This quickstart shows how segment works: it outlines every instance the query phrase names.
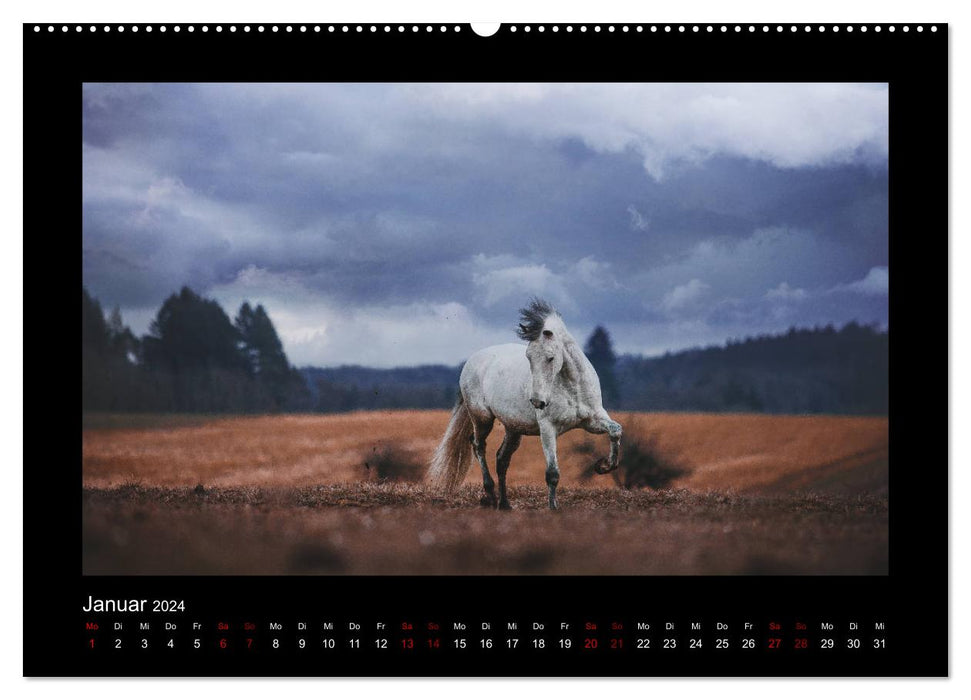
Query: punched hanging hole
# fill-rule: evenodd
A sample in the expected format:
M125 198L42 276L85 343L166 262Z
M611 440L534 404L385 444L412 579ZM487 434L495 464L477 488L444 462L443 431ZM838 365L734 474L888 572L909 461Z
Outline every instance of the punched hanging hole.
M475 22L470 25L475 34L481 37L488 37L492 36L498 32L501 26L501 23L495 22Z

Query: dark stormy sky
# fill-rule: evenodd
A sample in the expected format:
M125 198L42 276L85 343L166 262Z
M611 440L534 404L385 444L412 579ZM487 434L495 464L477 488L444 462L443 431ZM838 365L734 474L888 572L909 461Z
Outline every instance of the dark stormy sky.
M265 304L293 362L300 365L457 363L484 345L515 341L516 310L533 294L552 300L580 342L598 322L609 328L618 351L650 354L800 326L888 321L888 94L886 84L690 84L314 85L88 84L83 90L83 283L108 308L118 305L133 330L143 334L164 298L185 284L221 302L232 317L242 300Z

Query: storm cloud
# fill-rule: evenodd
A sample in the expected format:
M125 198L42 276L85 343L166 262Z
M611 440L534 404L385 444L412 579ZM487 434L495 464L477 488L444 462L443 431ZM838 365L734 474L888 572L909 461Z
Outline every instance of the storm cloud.
M295 364L359 363L380 366L460 361L485 344L514 341L516 311L530 295L544 296L557 306L578 338L600 323L609 329L619 351L651 354L798 326L888 322L887 86L882 84L578 84L314 84L86 84L83 91L83 276L86 287L108 307L119 306L126 322L142 334L164 298L185 284L218 300L233 314L243 300L265 304Z

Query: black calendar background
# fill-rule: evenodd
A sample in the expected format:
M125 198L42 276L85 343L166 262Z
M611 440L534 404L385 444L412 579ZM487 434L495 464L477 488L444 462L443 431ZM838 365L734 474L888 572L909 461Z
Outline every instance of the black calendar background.
M883 577L463 577L457 581L436 577L90 577L81 576L81 430L79 385L60 380L25 394L26 428L41 421L56 436L36 465L25 459L25 675L593 675L658 676L697 675L897 676L946 675L948 643L947 370L944 332L947 322L947 32L839 33L798 32L609 34L508 33L482 39L468 31L411 35L356 33L138 33L38 32L24 25L25 342L50 347L70 337L67 320L56 338L31 310L45 299L32 293L38 279L68 291L81 285L80 189L81 83L91 81L870 81L890 84L890 253L895 272L891 285L890 418L890 575ZM788 643L795 621L885 622L887 649L825 655L783 648L719 654L710 649L642 657L630 650L513 651L389 650L385 656L345 648L309 659L294 651L248 655L235 648L188 653L112 656L86 653L83 605L89 596L185 600L185 612L131 618L212 624L227 621L235 645L246 620L280 619L288 636L298 619L390 624L396 641L403 621L414 623L417 642L428 637L427 624L496 622L597 623L599 639L611 636L604 625L623 621L627 639L636 620L714 623L718 619L781 623ZM31 394L57 390L67 410L54 415L31 409ZM36 255L54 229L63 252L51 270L50 256ZM25 376L44 376L43 353L28 353Z
M946 669L946 617L932 618L930 604L911 616L895 604L889 579L822 577L808 580L795 577L655 577L529 577L508 581L501 577L304 577L293 579L250 577L204 577L190 580L140 576L136 581L91 576L81 587L98 595L186 600L186 612L170 614L76 614L86 595L67 606L76 620L65 646L70 675L267 675L400 676L404 675L599 676L799 676L944 675ZM125 620L126 631L116 634L103 621ZM835 649L819 650L820 638L835 637ZM818 623L832 620L837 630L820 635ZM83 628L85 619L102 620L97 633ZM717 649L716 638L731 638L732 648ZM113 639L122 635L126 644L120 652L113 649ZM637 621L650 621L652 632L637 631ZM715 622L726 621L729 633L715 633ZM152 632L135 631L134 626L150 620ZM860 638L860 648L846 649L847 638ZM177 622L178 632L163 631L164 621ZM651 650L638 649L638 639L651 639ZM376 639L388 639L387 649L374 650ZM756 640L753 650L741 647L744 637ZM334 648L319 649L323 638L334 640ZM849 620L859 623L859 634L847 631ZM678 641L675 649L662 648L667 637ZM886 648L873 649L873 639L886 639ZM557 645L563 637L573 640L569 650ZM796 639L809 639L808 648L796 648ZM148 639L153 653L140 649L142 639ZM308 631L297 631L296 622L308 621ZM459 590L461 595L448 600L445 590ZM334 631L319 629L322 621L332 622ZM530 646L537 638L546 640L543 649ZM702 639L703 647L692 649L690 639ZM807 632L795 631L797 621L810 627ZM99 649L87 649L89 639L96 638ZM178 646L166 649L166 640L175 637ZM542 633L531 629L535 621L545 625ZM455 639L464 639L469 646L458 650ZM742 630L743 620L754 624L751 632ZM248 632L244 625L252 619L257 629ZM667 621L677 625L672 633L663 628ZM349 622L361 625L360 631L348 631ZM203 624L199 632L191 630L193 620ZM482 632L481 622L491 622L490 632ZM466 631L454 631L454 623L466 624ZM279 632L269 629L271 621L283 627ZM200 638L201 649L192 648L192 639ZM300 638L308 640L306 649L296 646ZM489 649L481 647L482 639L492 639ZM693 621L701 625L701 631L691 631ZM428 622L442 629L431 632ZM377 621L388 627L377 631Z

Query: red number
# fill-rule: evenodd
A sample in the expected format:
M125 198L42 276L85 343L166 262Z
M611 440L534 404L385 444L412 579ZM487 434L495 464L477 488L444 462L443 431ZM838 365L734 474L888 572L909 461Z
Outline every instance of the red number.
M219 640L219 648L224 649L226 649L228 645L227 641L224 637Z
M92 650L95 646L95 642L94 638L91 638L89 641L90 648L92 648Z
M619 649L623 648L623 638L610 638L610 649Z
M414 649L414 638L403 638L401 641L403 649Z
M584 638L584 649L596 649L598 645L598 642L596 638Z
M768 649L777 649L781 648L781 638L769 638L768 643Z
M794 642L794 649L808 649L808 638L796 638Z
M252 638L248 638L246 639L247 645L247 649L252 648L253 644L253 640Z

